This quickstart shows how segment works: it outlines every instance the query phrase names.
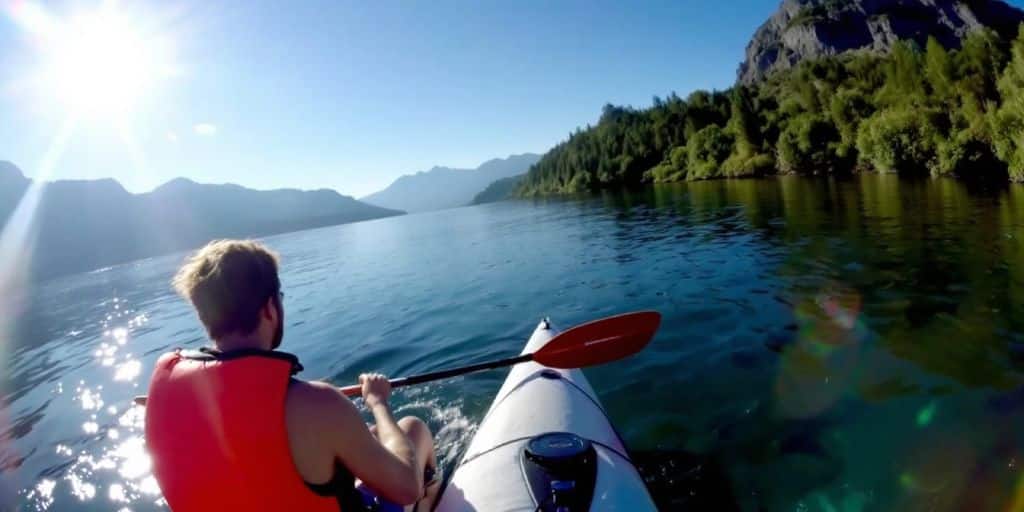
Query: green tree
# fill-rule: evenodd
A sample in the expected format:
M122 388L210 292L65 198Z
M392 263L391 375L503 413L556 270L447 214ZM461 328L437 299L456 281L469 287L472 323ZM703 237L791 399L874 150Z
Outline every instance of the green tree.
M874 110L869 98L864 91L854 88L842 88L834 95L830 104L829 114L839 133L840 139L835 148L835 155L841 163L837 162L837 167L843 167L848 168L857 159L856 144L857 131L862 120L870 117Z
M948 51L933 37L929 37L926 46L924 72L931 95L935 100L946 101L954 94L954 78L953 63Z
M838 131L833 123L820 114L803 114L791 120L781 134L777 146L779 169L787 173L814 174L826 174L836 171L836 151L841 139Z
M734 141L732 152L721 166L722 174L728 177L755 176L769 173L774 168L774 160L769 156L761 152L761 133L756 129L757 121L751 98L750 92L745 86L736 86L730 95L731 113L730 118L726 127L726 132Z
M999 78L997 86L1003 102L993 117L992 127L995 150L999 158L1008 165L1009 177L1015 181L1024 181L1024 26L1022 26L1019 34L1011 48L1011 60Z
M647 179L656 183L662 183L682 180L686 178L686 169L688 154L686 146L678 146L670 150L667 158L649 171L650 175Z
M1006 165L997 159L994 153L992 145L985 140L985 135L970 129L952 132L949 137L941 138L936 142L936 160L931 169L931 174L937 176L951 176L963 178L998 178L1007 179Z
M907 174L921 174L931 171L937 167L936 143L940 133L935 122L939 114L933 111L925 112L919 109L906 108L883 111L864 121L861 125L858 133L857 146L861 159L875 169L882 172L897 172Z
M917 105L924 103L926 99L922 69L922 61L920 53L914 43L899 41L893 47L890 56L886 59L885 68L885 84L879 92L879 99L881 103L892 106Z
M983 104L988 101L997 99L999 94L996 82L1007 61L1006 45L994 31L985 29L971 32L964 40L962 48L956 55L954 60L960 80L958 89L959 94L973 97L974 101Z
M694 134L687 143L687 179L694 180L718 177L722 176L721 165L729 155L732 149L733 142L731 137L727 132L717 125L709 125Z

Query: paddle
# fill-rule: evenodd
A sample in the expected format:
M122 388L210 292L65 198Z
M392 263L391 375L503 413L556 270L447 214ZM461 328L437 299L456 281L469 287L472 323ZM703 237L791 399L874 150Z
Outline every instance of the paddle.
M621 359L640 351L650 342L660 323L660 313L651 311L630 313L597 320L574 327L557 335L537 351L499 360L391 380L392 388L401 387L439 380L479 371L498 368L533 361L545 366L564 369L588 367ZM352 397L361 395L361 385L355 384L339 388L348 396Z
M402 387L449 378L474 372L503 367L531 361L553 368L568 369L588 367L618 360L639 352L649 343L660 325L661 314L653 311L644 311L624 314L600 319L574 327L555 336L537 351L508 358L450 369L390 380L393 388ZM361 385L355 384L339 388L348 396L353 397L361 395ZM145 405L145 397L135 397L135 404Z

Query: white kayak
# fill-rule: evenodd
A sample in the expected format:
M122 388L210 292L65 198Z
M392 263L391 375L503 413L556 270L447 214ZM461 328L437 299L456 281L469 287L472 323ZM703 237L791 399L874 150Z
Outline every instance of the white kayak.
M478 429L464 456L446 486L436 510L440 512L473 511L541 511L564 512L591 511L655 511L655 506L643 481L630 459L625 446L581 371L549 368L530 361L513 367ZM523 350L523 354L537 351L557 333L546 319L540 323Z

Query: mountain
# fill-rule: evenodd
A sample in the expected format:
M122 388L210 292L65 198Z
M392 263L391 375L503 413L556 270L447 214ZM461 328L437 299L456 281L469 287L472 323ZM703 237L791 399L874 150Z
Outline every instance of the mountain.
M234 237L256 237L396 215L403 213L366 204L331 190L300 191L290 189L259 191L235 185L207 185L180 178L167 183L148 193L132 194L114 180L64 180L46 183L35 214L35 244L31 264L32 277L38 279L90 270L137 259L197 247L212 239ZM12 164L0 161L0 218L6 222L31 182Z
M473 170L436 167L424 172L402 176L383 190L362 198L360 200L381 207L404 210L411 213L464 206L471 203L476 195L496 180L524 173L528 169L539 160L540 155L527 153L502 159L489 160Z
M7 219L29 185L31 181L24 177L20 170L10 162L0 161L0 219Z
M525 177L526 173L497 180L489 185L481 192L476 195L471 204L481 204L502 201L511 198L513 193L520 182Z
M249 236L284 232L373 219L402 213L366 204L332 190L323 189L311 191L288 189L258 191L231 184L221 185L200 184L179 177L147 194L141 194L142 214L146 224L162 226L161 237L169 237L176 245L180 241L189 241L188 245L197 245L213 238Z
M747 85L760 81L776 70L790 68L802 60L835 55L849 50L864 49L888 52L898 40L914 40L922 49L930 35L947 48L958 48L962 39L969 33L985 28L993 29L1006 39L1012 39L1024 17L1022 12L998 0L784 0L777 11L756 31L746 50L746 59L739 65L738 80Z

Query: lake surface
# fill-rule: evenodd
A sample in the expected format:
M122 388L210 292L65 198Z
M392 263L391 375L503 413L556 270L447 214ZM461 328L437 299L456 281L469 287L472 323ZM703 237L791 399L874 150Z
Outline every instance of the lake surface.
M378 370L396 376L516 354L543 315L563 328L609 314L652 308L665 314L662 330L644 354L586 372L665 508L768 510L1007 510L1024 505L1024 267L1024 187L971 192L954 180L904 182L888 176L864 175L845 182L791 178L693 183L578 199L507 202L306 231L266 239L282 255L287 329L283 348L297 354L306 366L303 376L347 384L361 371ZM162 505L140 438L143 411L130 405L131 396L144 393L152 366L160 352L204 344L203 332L187 305L171 293L168 283L183 255L173 255L47 282L29 290L0 349L0 395L8 405L0 414L0 483L21 510L154 510ZM457 460L506 374L497 371L396 392L398 414L418 414L431 424L448 470Z

